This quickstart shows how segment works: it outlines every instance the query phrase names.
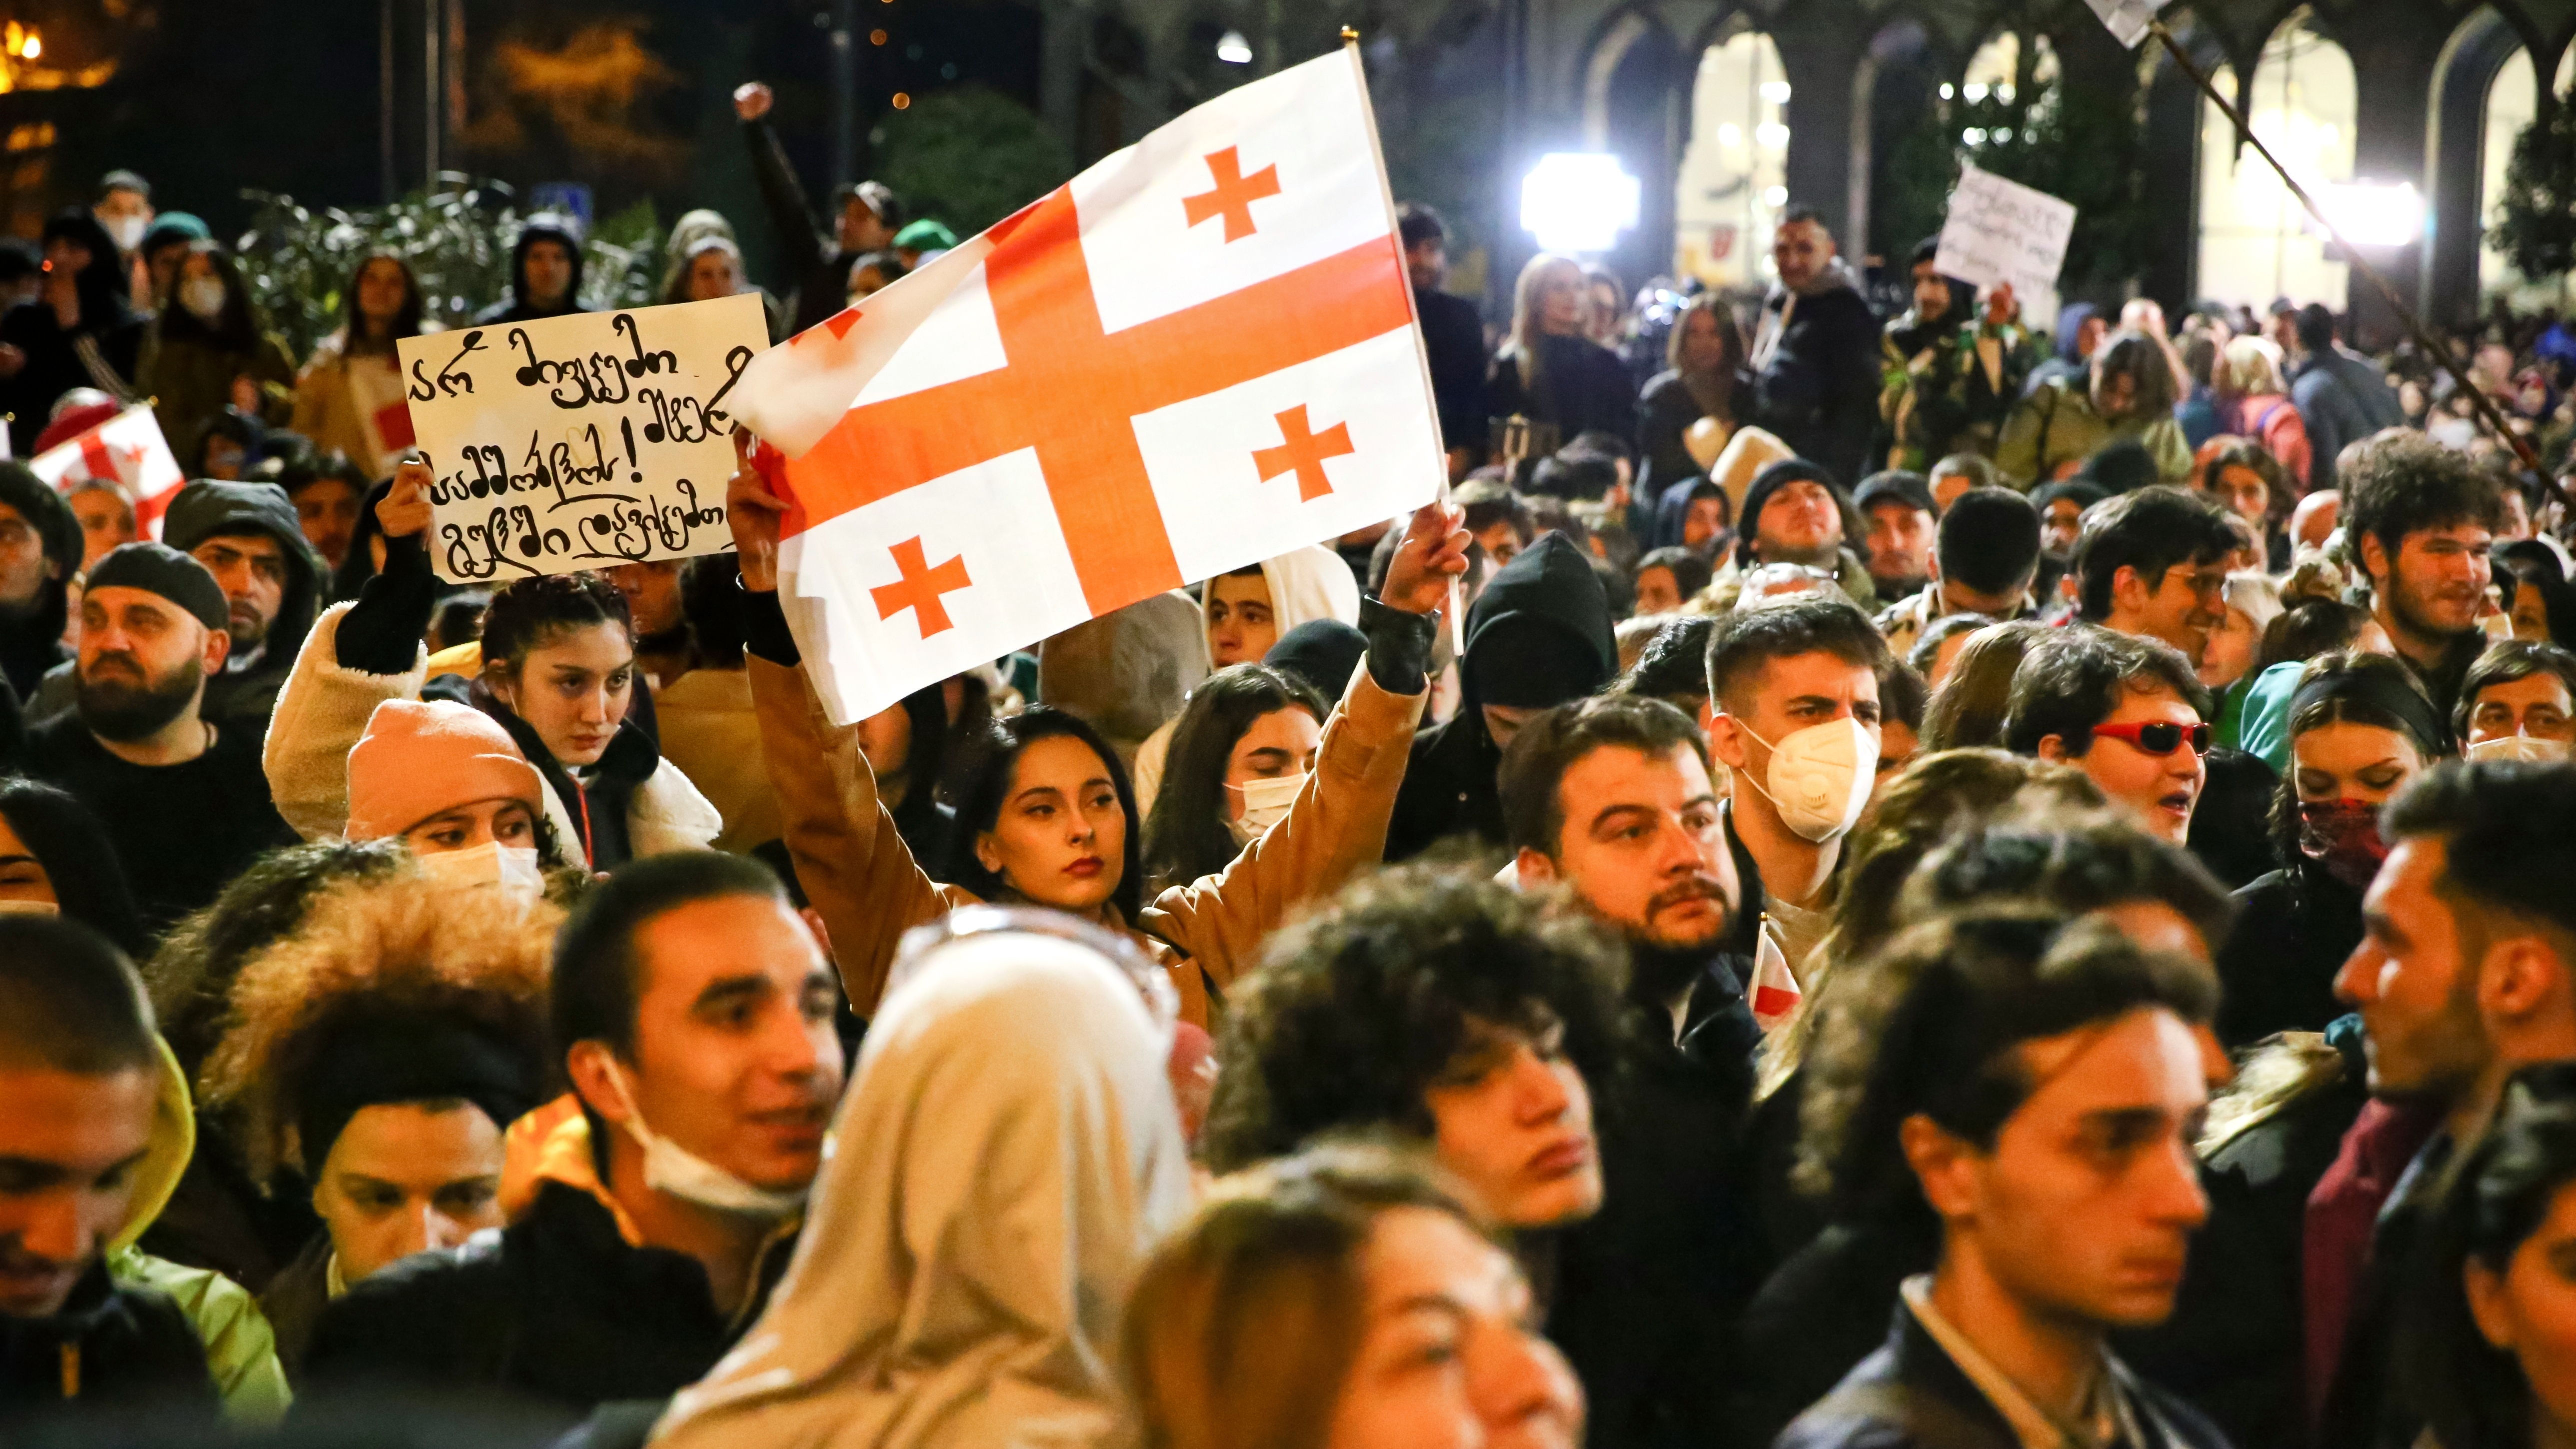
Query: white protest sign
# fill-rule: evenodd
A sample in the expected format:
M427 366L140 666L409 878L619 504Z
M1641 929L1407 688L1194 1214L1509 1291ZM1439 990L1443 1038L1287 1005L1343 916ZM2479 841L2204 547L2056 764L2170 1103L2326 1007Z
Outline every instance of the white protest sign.
M2149 33L2155 15L2169 0L2087 0L2088 4L2124 48L2134 49Z
M722 498L734 461L728 398L744 367L768 345L765 313L757 293L708 301L474 326L398 342L412 424L433 471L431 553L438 576L454 582L479 582L726 551L732 546Z
M1935 261L1937 271L1983 288L2007 281L2024 295L2052 287L2063 264L2076 213L2074 205L1968 164L1950 198Z

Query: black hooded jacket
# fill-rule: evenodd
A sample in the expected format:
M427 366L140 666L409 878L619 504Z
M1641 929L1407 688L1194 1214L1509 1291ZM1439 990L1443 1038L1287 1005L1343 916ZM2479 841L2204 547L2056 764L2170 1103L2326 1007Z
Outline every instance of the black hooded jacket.
M1484 726L1483 705L1545 707L1584 697L1607 685L1619 670L1608 598L1585 553L1564 535L1550 531L1497 572L1468 610L1460 708L1450 721L1417 735L1390 821L1386 859L1406 860L1450 835L1469 834L1489 846L1505 839L1495 775L1502 753Z
M280 488L271 483L197 480L175 495L164 521L164 542L186 552L217 536L257 533L274 539L284 552L287 574L281 607L254 660L229 659L223 671L208 681L202 714L218 723L234 722L264 727L322 604L326 565L304 536L294 504Z
M21 463L0 462L0 502L37 532L52 576L42 581L28 606L15 611L0 609L0 667L19 702L32 699L45 673L71 657L61 642L68 619L68 582L80 569L84 550L82 529L66 501Z
M95 1412L116 1415L160 1414L173 1426L197 1417L212 1427L220 1404L198 1333L178 1305L157 1289L117 1284L101 1262L84 1276L59 1313L39 1320L0 1315L0 1442L17 1432ZM102 1433L93 1442L112 1442L114 1435Z
M578 301L582 286L584 263L581 243L570 227L554 217L532 217L521 229L513 246L510 268L510 295L475 316L477 324L502 324L535 320L587 311ZM571 262L571 277L562 303L551 307L538 307L528 300L525 264L528 250L538 241L555 241L567 249Z

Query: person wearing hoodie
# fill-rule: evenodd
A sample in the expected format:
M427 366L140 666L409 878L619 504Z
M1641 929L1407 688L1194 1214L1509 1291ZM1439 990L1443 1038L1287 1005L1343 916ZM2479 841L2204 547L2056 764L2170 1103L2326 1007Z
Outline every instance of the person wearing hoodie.
M12 455L29 457L55 400L73 387L96 387L127 401L140 397L133 384L145 323L129 306L129 279L115 244L86 208L72 207L49 219L41 233L45 259L43 292L37 301L19 304L0 317L0 413L8 413Z
M141 984L122 955L91 931L62 919L0 914L0 1159L10 1163L10 1191L0 1195L0 1241L8 1271L0 1283L0 1427L15 1433L86 1417L157 1410L215 1417L220 1399L204 1345L188 1317L168 1293L117 1279L106 1259L156 1212L185 1161L194 1129L183 1083L159 1038Z
M2092 360L2112 326L2097 307L2091 303L2075 302L2061 308L2056 322L2053 355L2031 368L2020 396L2028 397L2050 384L2073 385L2087 377Z
M227 1030L202 1071L204 1101L238 1126L235 1141L252 1173L277 1191L307 1193L323 1227L260 1297L285 1367L295 1373L318 1316L351 1286L416 1253L461 1247L475 1231L499 1227L505 1129L547 1097L556 1072L546 1046L547 957L564 912L549 902L522 896L523 910L487 909L476 888L405 870L388 879L344 881L315 900L295 929L251 958L233 981Z
M1206 581L1200 605L1206 629L1208 661L1214 670L1263 660L1281 638L1299 626L1323 619L1356 626L1360 610L1360 589L1349 568L1329 546L1310 545ZM1176 710L1137 749L1133 771L1139 811L1150 814L1161 784L1165 761L1181 716ZM1345 679L1318 691L1336 698Z
M574 218L539 212L522 222L512 248L509 295L489 306L473 319L479 325L515 323L587 311L579 300L584 264L580 224Z
M69 583L83 567L84 531L70 505L23 464L0 460L0 675L4 675L16 702L33 700L45 674L71 657L62 642L69 620Z
M350 754L384 701L430 697L473 706L496 721L544 781L543 822L573 861L599 871L651 853L705 848L723 829L722 817L628 713L637 685L631 624L623 596L596 573L526 577L496 591L486 613L477 674L428 679L429 659L421 643L436 596L423 536L429 522L429 467L415 459L400 465L395 486L377 509L387 542L386 571L368 581L356 602L327 609L304 642L267 732L263 763L281 813L306 839L344 833L352 820Z
M1814 460L1846 487L1867 472L1871 440L1877 428L1881 329L1860 292L1858 277L1837 254L1835 238L1812 207L1792 205L1784 211L1774 234L1773 257L1778 280L1764 302L1750 357L1752 395L1746 420L1778 436L1800 457Z
M1467 611L1464 653L1460 662L1461 704L1451 720L1416 735L1388 829L1385 856L1391 862L1409 859L1450 836L1467 835L1488 848L1502 846L1506 834L1496 781L1503 750L1522 723L1546 709L1598 692L1620 672L1608 596L1582 551L1559 532L1542 535L1494 574Z
M457 1249L417 1253L357 1281L323 1309L306 1350L305 1404L396 1398L514 1412L563 1428L604 1401L667 1396L710 1371L759 1315L793 1248L843 1079L829 961L765 865L721 852L693 851L634 862L592 890L555 937L550 971L523 932L510 952L512 993L544 980L553 1059L578 1095L568 1109L535 1117L512 1144L532 1155L524 1196L503 1195L510 1226ZM474 1100L487 1117L513 1100L505 1089ZM460 974L470 951L442 963L441 976ZM879 1152L844 1151L842 1162L874 1163Z
M305 536L292 499L273 484L198 481L182 489L171 502L164 524L163 541L204 563L225 591L232 644L222 674L208 681L207 717L255 727L268 719L321 605L326 567Z
M1128 1410L1115 1373L1125 1300L1150 1248L1189 1214L1191 1167L1165 1069L1177 1006L1159 970L1121 936L1036 911L984 909L952 915L907 950L832 1125L838 1142L872 1147L834 1153L816 1186L787 1280L723 1364L675 1398L652 1431L664 1449L836 1444L881 1449L974 1449L1014 1442L1075 1446L1117 1444Z

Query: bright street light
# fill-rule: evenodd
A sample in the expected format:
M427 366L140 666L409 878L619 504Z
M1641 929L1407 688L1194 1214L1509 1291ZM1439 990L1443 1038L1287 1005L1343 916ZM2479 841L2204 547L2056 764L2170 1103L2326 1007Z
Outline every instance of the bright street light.
M2412 183L2357 181L2350 183L2327 183L2314 191L2318 203L2338 231L2355 246L2395 248L2417 241L2423 235L2425 214L2424 200Z
M1616 156L1603 153L1553 153L1543 156L1523 180L1520 224L1548 251L1587 253L1607 252L1616 244L1618 232L1636 226L1641 216L1641 184L1625 172Z
M1249 64L1253 59L1253 53L1245 36L1239 31L1227 31L1219 40L1216 47L1216 58L1224 63L1238 65Z

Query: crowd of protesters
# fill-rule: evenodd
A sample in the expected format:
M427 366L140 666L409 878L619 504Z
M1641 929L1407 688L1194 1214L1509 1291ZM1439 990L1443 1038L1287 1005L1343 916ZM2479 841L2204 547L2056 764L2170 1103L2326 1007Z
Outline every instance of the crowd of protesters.
M2327 306L2065 307L2041 339L2008 286L1968 287L1916 250L1892 316L1813 210L1783 212L1764 297L1622 283L1574 257L1532 259L1497 317L1446 291L1442 220L1398 209L1455 500L1131 606L836 728L824 714L775 591L783 500L746 462L726 491L733 553L458 589L429 566L430 470L413 449L392 345L426 326L417 279L390 253L352 269L339 329L298 366L205 226L123 171L0 264L0 399L23 457L149 398L191 479L156 520L105 481L60 492L0 462L0 1439L199 1444L214 1421L299 1444L466 1431L487 1444L1397 1446L2519 1449L2576 1441L2576 596L2568 327L2501 314L2457 349L2514 434L2496 436L2428 358L2360 353ZM955 238L876 182L841 188L819 225L751 84L735 103L779 255L747 259L722 215L692 211L671 234L666 301L763 292L781 336L893 282ZM579 309L580 227L541 216L518 232L496 322Z

